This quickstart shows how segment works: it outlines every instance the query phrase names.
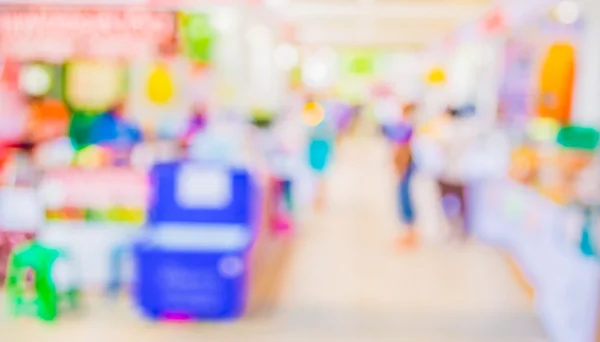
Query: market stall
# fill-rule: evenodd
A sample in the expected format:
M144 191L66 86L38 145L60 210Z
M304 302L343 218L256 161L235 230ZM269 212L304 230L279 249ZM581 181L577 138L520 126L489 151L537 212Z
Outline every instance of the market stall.
M230 76L237 66L222 58L222 49L241 49L246 45L233 43L246 21L224 27L218 24L224 14L217 9L201 11L158 10L120 7L61 7L35 8L14 6L0 12L0 33L2 64L1 103L11 103L11 108L2 107L2 122L12 122L12 129L1 132L2 147L8 156L3 158L2 171L2 231L36 236L37 243L64 252L77 267L77 287L87 293L108 289L111 293L133 284L151 286L127 265L147 265L145 254L131 253L131 247L144 236L153 219L149 214L158 187L151 176L155 166L192 159L208 165L228 165L246 170L257 185L256 195L247 200L257 205L249 209L258 217L252 224L252 238L244 248L246 261L253 269L249 293L259 293L260 284L286 266L282 263L272 264L270 260L286 260L281 257L289 247L289 239L273 234L272 223L263 218L270 217L272 190L265 180L272 171L261 166L264 155L249 155L256 146L249 143L247 108L232 101L231 92L221 92L223 84L240 84ZM223 183L210 184L210 174L199 172L189 186L203 189L199 196L214 197L232 190ZM23 241L15 237L1 240L3 253ZM7 201L17 192L23 193L21 202ZM223 243L209 239L203 243ZM29 215L18 214L30 209ZM170 217L174 222L184 218Z

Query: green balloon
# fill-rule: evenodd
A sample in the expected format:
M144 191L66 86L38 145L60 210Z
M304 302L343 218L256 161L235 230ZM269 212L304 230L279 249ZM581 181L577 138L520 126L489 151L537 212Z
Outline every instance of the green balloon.
M205 14L199 14L181 13L179 17L179 29L181 34L184 53L191 59L196 62L205 63L209 63L212 59L213 48L216 34L210 22L210 17Z

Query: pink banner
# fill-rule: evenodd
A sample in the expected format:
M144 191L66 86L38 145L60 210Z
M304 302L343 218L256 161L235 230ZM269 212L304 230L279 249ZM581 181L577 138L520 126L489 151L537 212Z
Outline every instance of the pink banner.
M60 61L73 57L129 58L150 53L155 53L161 45L172 39L175 34L175 17L173 13L132 10L72 10L21 10L17 11L0 11L0 54L6 57L24 60L40 59L54 61Z

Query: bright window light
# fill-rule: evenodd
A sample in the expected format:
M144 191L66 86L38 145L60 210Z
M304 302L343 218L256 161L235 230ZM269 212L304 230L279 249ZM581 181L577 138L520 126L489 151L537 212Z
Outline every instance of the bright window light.
M44 67L37 65L32 65L24 68L21 72L19 76L19 85L21 90L25 93L29 95L36 96L40 96L44 95L50 91L51 85L51 78L49 73Z
M580 8L578 4L574 1L570 0L564 0L559 3L556 7L554 11L555 16L557 21L558 21L562 24L569 25L577 22L580 16Z
M297 66L299 61L299 54L297 48L290 44L284 43L276 47L274 55L275 61L278 67L284 70L290 70Z

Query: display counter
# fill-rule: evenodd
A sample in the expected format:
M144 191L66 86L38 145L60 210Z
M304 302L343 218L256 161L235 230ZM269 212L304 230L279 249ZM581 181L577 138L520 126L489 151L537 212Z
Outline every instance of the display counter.
M472 185L470 196L470 202L473 207L471 212L470 223L477 237L503 249L516 265L534 292L534 303L541 320L553 340L561 342L588 342L597 341L600 303L600 260L583 254L580 247L584 218L583 210L578 207L558 204L534 189L508 179L496 179Z

